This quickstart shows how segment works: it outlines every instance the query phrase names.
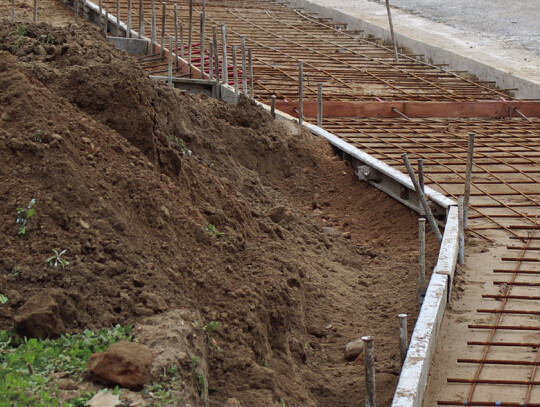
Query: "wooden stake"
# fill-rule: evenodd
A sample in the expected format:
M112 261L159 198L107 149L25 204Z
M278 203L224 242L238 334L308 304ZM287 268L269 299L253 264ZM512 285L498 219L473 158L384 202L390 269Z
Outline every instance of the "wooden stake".
M168 85L169 87L173 87L172 76L172 65L173 51L172 53L173 40L172 36L169 36L169 52L168 71Z
M235 94L238 94L238 76L237 55L237 45L232 45L232 49L233 67L233 78L234 90Z
M401 366L402 368L405 361L408 348L407 314L399 314L398 317L399 322L400 354Z
M464 189L463 205L464 209L464 229L466 229L468 225L469 203L470 199L471 179L472 179L473 161L474 152L475 134L471 133L468 140L468 150L466 170L466 177Z
M399 61L397 49L397 45L395 39L393 24L392 20L390 7L389 0L386 0L386 5L389 23L391 36L394 52L395 62L399 64Z
M144 15L143 0L139 0L139 16L138 35L138 39L141 39L144 35Z
M410 162L406 153L401 155L404 162L410 177L424 210L424 212L439 242L443 241L442 240L442 236L439 229L435 219L428 204L425 196L417 180Z
M242 78L243 92L244 96L248 97L247 82L247 77L246 56L246 45L245 36L241 36L241 45L242 67Z
M176 2L174 5L174 22L175 40L175 44L174 49L175 47L175 65L177 69L179 66L179 60L178 55L179 57L178 49L179 45L178 40L178 7Z
M201 79L204 79L205 65L205 43L204 45L205 39L205 13L201 11L200 16L200 45L201 67L200 69L201 73Z
M459 248L458 263L461 265L465 264L465 248L464 225L464 197L459 195L458 200L458 238Z
M222 46L222 81L227 84L229 83L228 68L227 47L227 35L226 28L225 24L221 24Z
M364 354L365 376L365 403L366 407L376 407L375 388L375 377L374 354L374 343L373 337L369 336L363 336L362 339L364 343Z
M167 2L162 2L162 11L161 30L161 56L165 55L164 54L165 40L165 33L166 13Z
M276 117L276 95L272 95L271 98L271 115L274 120Z
M33 5L33 22L36 23L37 23L38 13L38 0L34 0Z
M317 84L318 90L318 98L317 119L317 123L318 127L322 128L323 116L323 86L322 82Z
M418 260L419 264L418 292L417 299L418 303L422 303L424 295L425 273L425 249L426 245L425 238L425 226L426 222L425 218L419 218L419 256Z
M249 83L250 95L250 99L254 99L254 86L253 69L253 65L252 48L248 48L248 52L249 70Z
M303 72L303 61L299 60L299 100L298 105L299 119L299 125L303 126Z

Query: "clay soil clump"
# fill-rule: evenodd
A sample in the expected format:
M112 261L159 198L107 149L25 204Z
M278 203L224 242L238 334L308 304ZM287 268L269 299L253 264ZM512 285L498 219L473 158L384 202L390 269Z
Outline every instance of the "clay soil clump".
M355 406L363 400L363 366L344 359L344 344L370 333L376 340L378 401L388 406L399 376L397 313L411 314L409 326L413 328L418 308L416 301L416 215L357 179L351 166L333 156L326 142L289 123L276 121L252 102L242 97L238 105L227 105L218 100L186 94L150 80L131 57L109 45L101 33L91 25L58 29L45 24L25 24L24 34L17 34L18 25L5 19L0 26L0 289L10 302L0 307L0 329L10 329L17 310L33 295L50 296L58 305L58 312L66 333L132 323L182 310L192 316L190 339L200 344L201 327L213 321L219 322L202 356L211 401L248 406ZM28 205L35 198L35 212L24 235L17 236L16 208ZM69 265L52 267L46 262L53 249L64 252ZM158 344L153 349L154 359L161 358Z

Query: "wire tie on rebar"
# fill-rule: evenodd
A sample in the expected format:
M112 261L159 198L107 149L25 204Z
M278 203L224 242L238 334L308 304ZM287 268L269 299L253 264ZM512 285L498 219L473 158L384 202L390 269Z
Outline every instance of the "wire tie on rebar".
M403 113L399 111L393 107L392 106L391 110L404 118L409 121L411 121L411 119Z

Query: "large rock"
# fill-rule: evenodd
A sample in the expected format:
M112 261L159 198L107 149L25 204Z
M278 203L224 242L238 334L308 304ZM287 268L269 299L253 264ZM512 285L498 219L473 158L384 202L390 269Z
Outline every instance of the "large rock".
M362 339L357 339L346 344L344 354L345 360L349 361L353 361L357 359L363 353L364 349L364 343Z
M60 317L58 305L54 298L47 294L41 293L29 298L17 311L14 317L15 329L19 335L28 337L44 339L47 338L56 338L65 332L65 327Z
M106 352L99 352L92 355L88 362L88 367L91 374L99 381L105 384L119 385L132 390L141 390L143 386L149 382L150 378L150 371L153 358L152 353L149 347L145 345L131 342L122 341L110 346Z

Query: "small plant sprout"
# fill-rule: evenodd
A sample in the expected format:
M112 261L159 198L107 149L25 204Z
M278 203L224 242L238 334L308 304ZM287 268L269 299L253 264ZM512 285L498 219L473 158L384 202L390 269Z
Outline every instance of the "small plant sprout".
M19 226L18 228L17 235L25 235L26 233L29 219L36 213L33 207L35 203L35 198L31 199L31 200L26 208L17 207L16 209L17 213L16 222Z
M180 138L174 135L169 135L168 138L169 142L174 145L180 148L181 150L183 155L187 155L189 157L193 156L192 155L192 151L188 149L187 148L183 140Z
M23 45L24 41L24 37L27 33L25 25L19 25L16 29L15 31L11 32L11 34L15 34L16 36L15 42L13 46L16 49L20 48Z
M61 265L63 269L65 266L69 265L69 263L66 259L62 257L66 252L66 249L63 250L59 252L58 250L54 249L52 249L53 254L54 253L51 257L47 258L46 262L52 267L56 267L60 265Z
M38 130L38 131L33 134L32 135L31 137L33 141L40 143L42 142L41 133L42 132Z
M0 294L0 304L6 304L9 300L9 298L3 294Z
M214 225L210 224L208 224L205 228L206 231L216 236L216 237L220 237L224 235L225 234L224 232L220 232Z

